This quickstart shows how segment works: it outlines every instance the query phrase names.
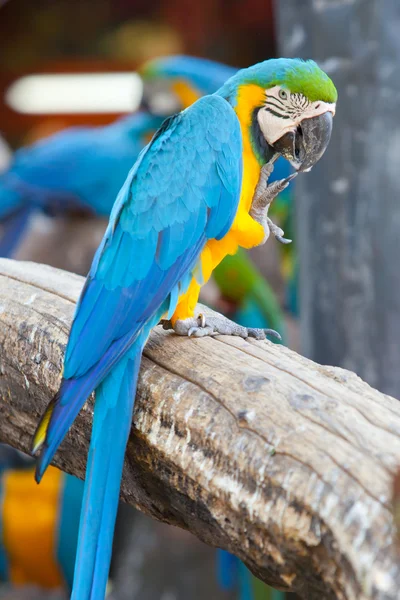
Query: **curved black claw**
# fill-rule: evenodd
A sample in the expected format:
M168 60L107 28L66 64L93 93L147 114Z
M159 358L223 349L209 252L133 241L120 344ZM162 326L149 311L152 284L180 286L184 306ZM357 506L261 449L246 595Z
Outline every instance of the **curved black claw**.
M267 217L266 222L268 225L270 231L279 242L283 244L289 244L293 241L292 240L284 237L284 231L278 226L274 223L272 221L269 217Z
M279 235L277 235L275 236L276 240L285 245L292 243L292 240L287 238L285 238Z
M280 341L282 341L282 336L276 331L272 329L264 328L266 329L251 328L247 328L248 337L252 337L258 340L266 339L267 335L275 338Z
M298 171L295 171L295 172L289 175L285 180L285 181L289 183L291 181L296 177L297 177L298 173Z
M282 341L282 336L276 330L270 329L266 329L264 330L266 334L280 341Z

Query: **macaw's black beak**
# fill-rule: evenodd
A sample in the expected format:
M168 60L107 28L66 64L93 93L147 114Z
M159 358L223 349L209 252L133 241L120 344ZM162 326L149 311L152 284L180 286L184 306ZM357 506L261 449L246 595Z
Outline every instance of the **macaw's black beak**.
M333 116L331 112L327 112L321 115L303 120L295 131L288 132L273 144L273 148L291 163L297 171L308 171L323 155L328 145L331 136L333 120Z
M148 112L153 115L166 118L172 114L179 112L182 108L180 100L177 96L171 89L171 83L161 78L159 80L153 81L144 81L143 86L142 97L140 105L140 109Z

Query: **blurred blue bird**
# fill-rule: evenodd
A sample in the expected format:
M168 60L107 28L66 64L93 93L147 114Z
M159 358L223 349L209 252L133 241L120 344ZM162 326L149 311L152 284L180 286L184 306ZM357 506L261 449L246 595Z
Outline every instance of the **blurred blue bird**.
M0 256L11 256L23 235L32 213L39 210L51 215L80 212L108 217L116 197L138 155L149 139L162 123L162 117L151 115L145 112L139 112L123 118L105 127L75 127L67 129L16 152L9 168L0 175L0 221L3 225L4 234L0 239Z

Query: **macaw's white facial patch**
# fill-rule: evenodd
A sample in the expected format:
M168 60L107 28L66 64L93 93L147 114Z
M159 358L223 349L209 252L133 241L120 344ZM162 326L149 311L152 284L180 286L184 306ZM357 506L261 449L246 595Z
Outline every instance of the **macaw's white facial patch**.
M310 102L305 96L299 93L292 93L288 90L280 86L276 86L266 90L266 100L264 105L258 112L257 119L263 134L267 142L272 145L285 134L291 131L295 131L303 119L315 117L328 112L335 114L336 104L319 101Z

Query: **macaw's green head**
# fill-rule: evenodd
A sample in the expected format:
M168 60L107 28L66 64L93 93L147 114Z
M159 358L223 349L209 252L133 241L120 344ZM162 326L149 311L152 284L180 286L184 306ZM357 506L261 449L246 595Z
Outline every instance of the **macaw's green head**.
M241 71L228 82L225 87L233 84L237 91L237 101L240 101L242 85L246 88L250 85L262 90L252 114L253 133L256 128L271 148L285 157L297 171L309 171L325 152L330 139L337 98L337 91L331 80L318 66L314 61L297 59L272 59Z

